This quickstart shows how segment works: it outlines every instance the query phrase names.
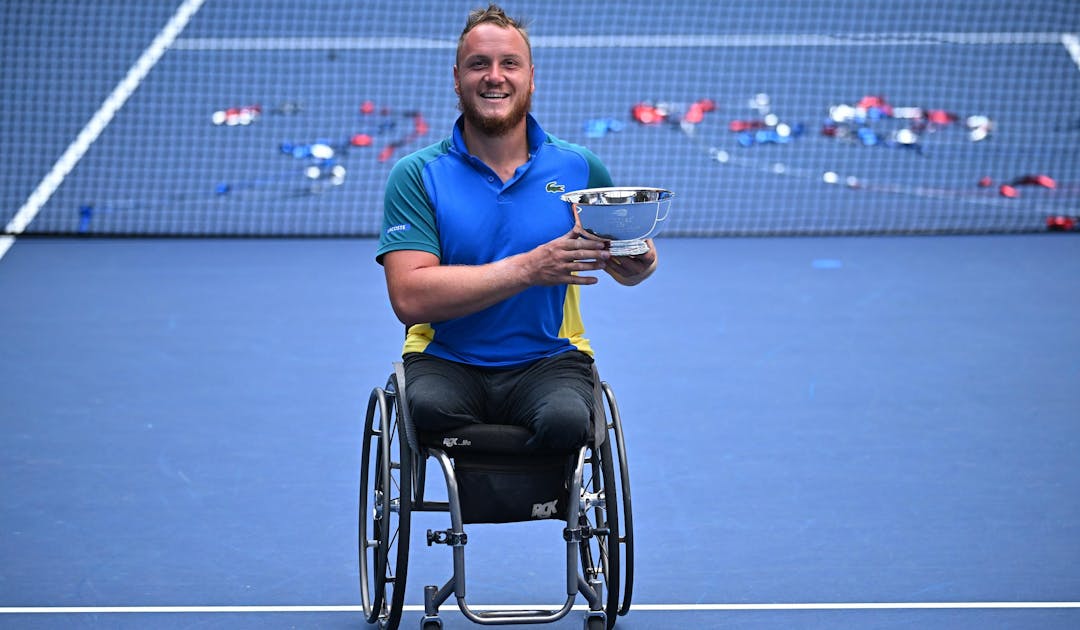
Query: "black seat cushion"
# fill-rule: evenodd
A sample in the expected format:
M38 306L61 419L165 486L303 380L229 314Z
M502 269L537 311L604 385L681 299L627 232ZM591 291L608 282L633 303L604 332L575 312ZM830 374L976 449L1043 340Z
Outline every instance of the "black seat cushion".
M453 457L461 454L476 453L499 454L519 454L531 451L526 445L533 433L527 428L511 425L487 424L472 424L441 432L420 432L420 445L438 448L446 452Z

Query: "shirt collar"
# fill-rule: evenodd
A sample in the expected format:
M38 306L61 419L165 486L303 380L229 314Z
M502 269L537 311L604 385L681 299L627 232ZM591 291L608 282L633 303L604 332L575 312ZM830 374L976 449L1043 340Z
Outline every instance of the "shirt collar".
M533 115L530 113L526 115L527 135L527 140L529 147L530 160L539 150L546 140L547 135ZM463 155L472 157L467 149L463 134L464 116L459 116L453 128L452 143L455 149Z

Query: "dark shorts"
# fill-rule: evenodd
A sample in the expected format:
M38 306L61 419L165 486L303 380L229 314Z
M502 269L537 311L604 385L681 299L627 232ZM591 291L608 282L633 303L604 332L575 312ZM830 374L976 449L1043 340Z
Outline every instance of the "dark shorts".
M534 433L528 446L538 449L574 449L586 443L591 430L594 389L592 358L578 351L568 351L555 356L512 368L490 368L466 365L419 353L410 353L404 357L406 395L414 425L421 431L443 431L474 423L507 424L526 427Z

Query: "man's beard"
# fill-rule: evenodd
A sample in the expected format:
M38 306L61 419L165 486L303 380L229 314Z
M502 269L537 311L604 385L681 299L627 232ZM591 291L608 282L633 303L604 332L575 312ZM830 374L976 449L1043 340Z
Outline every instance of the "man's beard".
M524 98L520 99L504 117L485 116L479 112L472 102L459 97L459 108L468 122L484 134L493 137L501 137L517 127L531 109L531 93L526 93Z

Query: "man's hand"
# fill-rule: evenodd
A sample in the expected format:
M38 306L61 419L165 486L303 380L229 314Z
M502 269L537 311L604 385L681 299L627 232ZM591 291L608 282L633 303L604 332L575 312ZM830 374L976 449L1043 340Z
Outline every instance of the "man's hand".
M599 280L594 276L582 276L579 272L600 270L605 268L610 255L608 242L598 239L576 227L568 233L519 256L526 263L531 285L594 284Z
M612 256L605 270L619 283L628 286L632 286L640 283L650 276L656 268L658 260L655 244L652 239L646 239L649 250L643 254L626 256Z

